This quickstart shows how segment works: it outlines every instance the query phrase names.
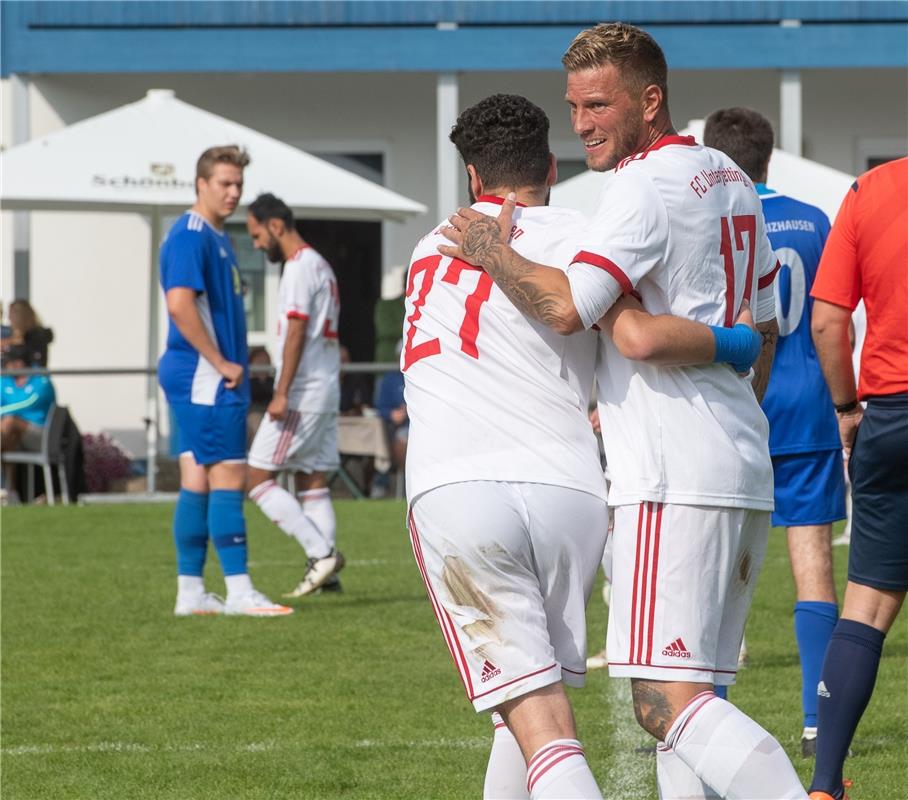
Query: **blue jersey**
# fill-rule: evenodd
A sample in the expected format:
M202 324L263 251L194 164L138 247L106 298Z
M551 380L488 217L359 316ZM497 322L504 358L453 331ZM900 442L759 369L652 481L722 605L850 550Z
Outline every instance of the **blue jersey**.
M165 293L172 288L183 287L196 291L196 304L201 320L224 359L248 367L245 314L241 280L236 258L227 234L217 230L197 213L190 211L181 216L170 230L161 248L160 259L162 287ZM159 380L170 404L193 403L202 405L249 404L249 387L248 372L238 389L225 389L222 376L185 338L171 319L169 327L166 351L159 361Z
M19 417L34 425L41 426L45 424L49 409L55 402L55 390L48 376L31 376L23 386L18 385L15 377L5 375L0 378L0 416L10 415Z
M767 391L762 406L770 424L769 448L772 456L788 454L837 449L841 446L834 409L812 340L810 321L813 302L810 292L830 226L827 216L818 208L776 193L757 183L762 202L768 237L781 266L776 279L776 314L780 332Z

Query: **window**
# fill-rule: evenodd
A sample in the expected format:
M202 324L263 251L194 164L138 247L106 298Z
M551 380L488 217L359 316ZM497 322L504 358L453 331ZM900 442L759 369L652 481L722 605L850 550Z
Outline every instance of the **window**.
M263 252L254 249L252 240L243 223L227 223L226 228L238 260L238 265L243 283L245 308L247 328L249 332L261 332L266 330L266 303L265 288L266 260Z

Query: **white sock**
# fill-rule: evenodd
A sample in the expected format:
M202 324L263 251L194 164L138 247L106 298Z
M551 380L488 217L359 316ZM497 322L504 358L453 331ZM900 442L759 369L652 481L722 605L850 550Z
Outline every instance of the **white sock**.
M225 581L228 597L239 594L240 595L244 594L254 589L250 576L246 573L225 576Z
M260 484L249 492L249 496L259 507L267 517L280 527L283 531L297 540L304 549L309 557L323 558L329 554L331 549L318 529L304 513L300 505L291 494L271 479Z
M806 800L807 796L787 756L774 738L735 706L707 691L696 696L685 708L671 726L664 741L714 792L729 800Z
M530 796L527 789L527 766L519 745L502 718L496 711L491 716L494 727L494 736L485 779L483 794L484 800L529 800Z
M589 767L579 741L572 739L557 739L539 749L529 761L527 769L527 785L531 800L601 800L601 794Z
M659 800L722 800L707 785L702 782L688 765L663 743L658 743L656 751L656 766Z
M199 576L182 575L178 575L178 595L192 596L204 593L204 584L203 577Z
M336 543L336 520L329 488L323 488L310 490L299 493L299 497L302 503L302 509L307 518L314 524L329 547L334 548Z

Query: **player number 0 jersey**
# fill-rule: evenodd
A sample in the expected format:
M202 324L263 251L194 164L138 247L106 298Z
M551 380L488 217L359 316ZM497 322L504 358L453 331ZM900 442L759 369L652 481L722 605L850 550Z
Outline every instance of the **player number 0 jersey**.
M522 316L484 271L438 253L437 246L447 242L437 229L418 243L409 268L401 360L410 425L406 474L408 499L412 502L421 494L442 484L480 480L542 483L566 486L604 497L604 484L596 442L587 415L596 351L596 336L587 332L564 337ZM567 265L574 251L578 232L585 221L577 212L546 207L519 207L515 212L511 244L520 253L541 263ZM501 201L482 197L472 208L497 217Z

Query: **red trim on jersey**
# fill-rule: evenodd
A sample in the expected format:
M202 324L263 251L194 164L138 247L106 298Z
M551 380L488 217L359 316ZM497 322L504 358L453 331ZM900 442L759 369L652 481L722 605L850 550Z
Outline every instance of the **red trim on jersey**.
M586 251L579 251L572 260L572 263L576 262L583 263L603 269L611 275L620 285L624 294L631 294L635 291L633 285L623 270L610 260L597 254Z
M671 135L664 135L652 145L644 150L633 154L620 161L616 166L614 171L616 172L623 168L633 161L643 160L649 153L670 145L693 146L697 144L693 136L682 136L675 134Z
M504 198L492 195L482 195L476 198L476 203L485 202L503 206ZM515 202L517 207L526 207L526 204L519 202Z
M770 285L774 280L781 266L780 262L777 261L773 269L767 275L763 276L758 279L758 289L763 289Z
M653 637L656 597L660 542L662 514L663 505L660 503L656 503L656 517L654 533L653 556L653 563L651 583L651 593L649 613L649 628L647 642L647 650L646 663L651 664L653 644ZM649 512L652 513L652 504Z
M307 249L311 249L311 245L307 244L304 244L297 249L287 260L290 261L294 260L298 257L300 253Z
M441 612L443 609L435 594L429 579L428 573L424 560L418 534L411 510L408 516L408 525L410 533L411 544L416 562L426 588L429 600L451 656L468 697L472 701L473 697L471 681L467 665L459 660L457 653L452 642L457 633L449 629L444 617Z
M286 317L289 319L300 319L304 321L308 321L310 315L293 310L291 310L286 313Z
M515 683L519 681L545 672L557 667L556 663L553 664L530 673L525 674L516 678L501 684L484 692L472 696L471 700L478 699Z

